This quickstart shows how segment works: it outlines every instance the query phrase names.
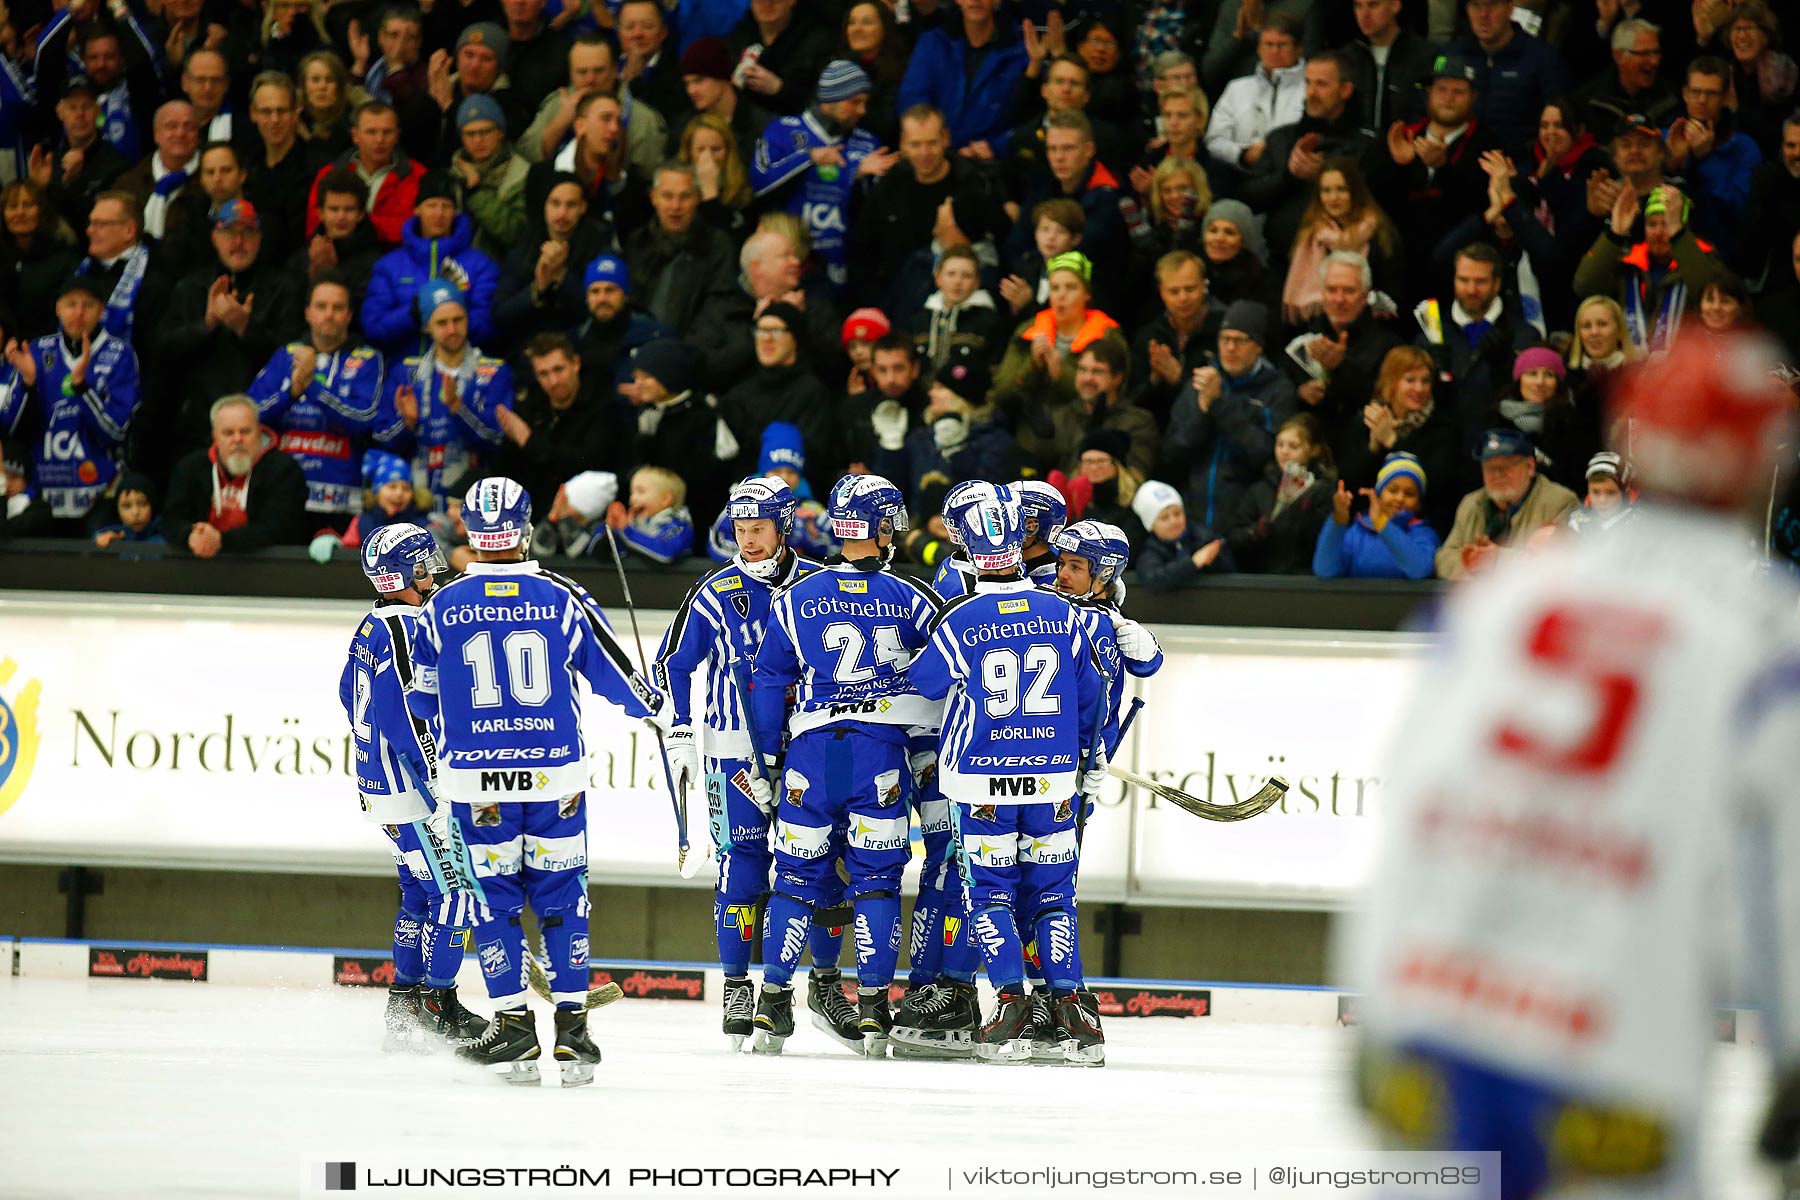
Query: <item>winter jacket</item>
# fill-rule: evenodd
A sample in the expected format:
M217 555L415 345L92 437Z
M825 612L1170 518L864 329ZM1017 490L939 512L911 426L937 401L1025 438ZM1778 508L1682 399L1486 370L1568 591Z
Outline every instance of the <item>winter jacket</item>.
M1204 134L1204 143L1209 154L1223 163L1240 166L1243 152L1253 143L1266 140L1272 129L1300 120L1304 112L1304 64L1298 63L1292 67L1279 69L1271 74L1259 64L1256 69L1227 83L1214 106Z
M672 237L654 222L630 234L625 240L624 255L629 266L634 295L651 315L683 336L703 322L720 319L729 306L731 293L736 291L739 272L738 254L730 237L697 219L682 238Z
M157 358L153 374L158 386L146 399L157 408L155 422L183 450L210 444L210 405L222 395L242 391L280 346L303 331L302 296L293 279L275 261L260 259L238 275L229 275L215 257L207 265L188 274L176 286L156 335ZM227 276L232 291L240 298L254 296L254 304L242 335L221 324L208 329L206 315L211 287L220 276Z
M1299 139L1310 134L1320 135L1320 148L1327 160L1342 157L1356 160L1368 180L1378 180L1391 165L1383 143L1361 127L1352 108L1334 122L1306 116L1270 131L1263 155L1243 181L1238 196L1256 213L1268 215L1263 233L1275 257L1293 245L1306 209L1317 189L1314 182L1297 179L1288 172L1288 161Z
M620 86L616 95L621 104L621 116L626 138L626 160L629 165L648 176L667 156L671 139L665 114L650 104L637 99L630 88ZM556 88L543 98L530 124L512 140L515 152L529 166L555 157L558 151L566 149L573 138L572 125L565 131L562 141L545 154L544 137L561 107L562 88ZM683 107L688 107L684 94Z
M1697 310L1706 286L1726 271L1710 244L1698 239L1691 228L1683 228L1671 242L1669 263L1659 272L1653 271L1647 242L1629 243L1608 227L1593 244L1575 272L1574 285L1577 295L1608 295L1618 300L1626 312L1628 336L1643 350L1661 349L1674 335L1688 306Z
M1440 49L1436 44L1403 28L1390 46L1385 71L1379 73L1370 44L1360 35L1343 47L1351 62L1350 77L1355 85L1352 104L1360 122L1381 137L1394 121L1416 121L1425 115L1425 96Z
M318 514L342 514L360 511L363 452L375 428L383 391L384 357L368 346L346 345L335 352L318 354L314 373L299 398L292 393L293 361L305 342L295 342L278 349L248 388L262 423L278 432L278 449L297 460L307 480L307 510Z
M927 31L914 45L895 105L901 114L917 104L931 104L946 115L954 151L977 141L987 141L997 159L1004 158L1010 146L1014 90L1029 62L1018 28L1007 16L995 14L995 30L972 77L967 67L970 49L959 22L947 21L945 27Z
M1222 528L1236 513L1241 496L1272 459L1276 429L1300 408L1293 383L1261 356L1246 377L1235 378L1221 370L1222 391L1206 413L1201 411L1190 377L1174 399L1168 432L1161 445L1165 474L1182 489L1190 515L1210 528Z
M1752 176L1763 160L1762 152L1752 139L1732 124L1730 112L1726 109L1715 131L1715 146L1703 159L1690 157L1686 165L1687 193L1693 202L1692 224L1697 236L1717 246L1719 255L1729 261L1736 261L1740 222L1750 197Z
M934 291L906 323L905 332L910 333L924 372L933 378L941 370L957 361L972 361L992 369L1007 348L1007 336L1012 324L998 309L986 289L978 289L963 304L953 307L947 305L941 292Z
M404 224L401 247L385 255L375 264L366 298L362 304L360 323L366 338L392 361L421 353L428 341L423 329L424 319L417 307L417 295L431 278L444 278L460 289L468 316L468 340L476 344L494 339L493 309L500 271L492 259L473 247L474 227L467 214L457 213L449 235L436 239L422 238L416 216Z
M929 482L940 481L953 484L972 479L1003 481L1019 478L1021 471L1019 449L1012 435L992 418L991 409L980 408L968 423L965 442L946 453L938 443L932 426L917 427L908 433L904 448L907 466L903 486L909 496L916 496Z
M583 375L579 391L566 409L557 410L535 387L515 407L516 414L530 426L533 432L522 446L506 438L493 458L494 472L517 481L534 497L552 497L563 483L586 470L608 471L625 480L636 461L632 453L632 432L627 415L619 406L610 381Z
M1241 571L1268 574L1310 574L1320 526L1331 518L1335 476L1327 473L1317 476L1312 484L1275 514L1274 510L1280 477L1272 462L1261 478L1252 483L1244 493L1225 535L1227 543Z
M502 143L501 148L479 168L480 182L465 194L464 207L475 229L474 246L494 260L499 261L526 232L528 220L525 208L524 185L531 164ZM472 163L465 150L457 150L452 164Z
M1345 357L1340 365L1325 375L1325 394L1313 410L1329 430L1348 428L1375 393L1381 364L1388 352L1403 342L1392 321L1380 321L1367 308L1345 330L1339 331L1324 313L1314 316L1290 344L1300 340L1303 345L1316 336L1335 342L1341 332L1347 334ZM1290 352L1282 365L1297 388L1311 377Z
M1028 250L1034 249L1034 227L1028 216L1037 203L1054 198L1074 199L1084 211L1085 223L1080 249L1094 264L1091 289L1095 306L1112 311L1123 311L1129 260L1129 239L1120 207L1120 197L1126 189L1104 164L1096 159L1091 165L1088 176L1073 193L1065 192L1060 182L1046 173L1022 198L1020 208L1026 218L1015 224L1006 249L1008 259L1017 260Z
M1557 49L1517 28L1506 46L1489 55L1472 36L1456 40L1445 49L1450 53L1463 55L1477 65L1476 95L1477 117L1491 126L1515 161L1523 161L1536 138L1538 117L1546 101L1569 93L1570 76Z
M1580 504L1576 495L1568 489L1540 475L1535 477L1525 496L1505 517L1500 537L1488 536L1501 547L1509 549L1522 544L1529 535L1544 526L1563 523ZM1461 579L1469 576L1461 557L1463 548L1472 544L1488 530L1490 516L1499 522L1500 514L1494 512L1484 489L1477 488L1463 497L1459 504L1451 533L1435 556L1436 574L1443 579Z
M22 252L10 236L0 233L0 326L8 337L27 339L48 335L56 330L55 301L60 288L81 261L83 253L73 242L55 239L47 230ZM44 225L48 225L51 214L46 210L43 215Z
M1081 444L1091 433L1106 429L1124 434L1130 443L1126 464L1145 477L1153 473L1158 460L1158 426L1153 416L1122 393L1112 404L1101 399L1090 412L1078 396L1069 403L1039 406L1028 403L1016 434L1022 451L1038 460L1046 473L1059 469L1074 475L1079 465Z
M764 428L773 421L791 422L802 430L808 470L806 474L816 494L823 495L835 480L826 475L838 452L835 446L835 417L831 394L803 363L768 368L759 365L721 398L721 410L741 448L740 464L745 475L754 470Z
M344 279L350 288L353 308L359 310L367 295L369 283L375 265L385 252L372 226L365 218L355 226L347 238L331 240L338 260L336 264L314 272L307 244L303 244L285 262L284 271L290 278L299 296L309 296L312 279L327 271Z
M636 412L633 463L660 466L678 472L688 485L687 501L691 512L722 511L731 485L743 476L738 468L741 445L722 416L717 399L698 390L686 391L652 408L641 408Z
M1491 318L1485 312L1473 320L1461 322L1462 313L1452 300L1440 304L1443 343L1433 343L1422 330L1414 343L1431 357L1436 373L1434 388L1439 407L1448 406L1459 418L1465 449L1472 451L1487 428L1486 415L1491 398L1510 381L1513 360L1519 352L1541 340L1536 330L1522 318L1516 300L1502 299L1498 313ZM1349 428L1357 423L1353 413L1345 413Z
M507 253L496 292L495 324L508 343L522 344L540 332L568 333L588 318L584 278L586 264L602 253L614 252L615 245L610 225L584 219L570 234L567 265L561 284L551 294L540 298L534 293L536 265L543 243L550 238L542 222L532 221L523 237Z
M1446 406L1434 402L1433 410L1420 426L1399 437L1390 449L1376 451L1369 448L1369 434L1359 412L1347 414L1341 441L1336 448L1340 476L1351 490L1374 487L1380 467L1389 453L1409 453L1420 459L1428 484L1420 513L1442 537L1453 525L1458 501L1469 480L1480 472L1464 449L1458 417Z
M1076 365L1081 351L1093 342L1105 338L1112 339L1128 353L1129 349L1115 320L1099 309L1089 309L1069 348L1063 354L1058 375L1053 379L1046 378L1031 356L1033 342L1039 336L1056 337L1056 322L1052 310L1045 309L1016 327L995 373L990 399L1016 421L1021 408L1042 409L1073 402Z
M306 518L306 481L302 469L291 457L276 450L276 436L265 427L262 447L249 473L243 505L247 519L243 524L221 531L221 554L249 553L272 546L304 544L311 529ZM220 488L227 481L216 461L216 450L210 448L192 451L175 464L162 517L166 539L172 544L186 548L194 524L212 522Z
M610 380L612 385L604 389L616 406L622 403L616 392L617 385L629 382L632 378L631 356L637 348L649 342L672 336L674 332L643 311L628 306L609 322L601 323L590 315L571 335L580 357L586 377L596 382Z
M922 419L928 403L923 382L917 382L899 397L890 398L873 386L866 387L859 393L841 395L835 406L836 442L839 458L833 473L852 464L860 464L870 472L900 483L911 494L904 481L914 477L908 472L906 440L909 434L929 427ZM884 447L876 425L877 412L886 420L896 417L903 418L904 428L899 437L900 445L892 448Z
M694 524L687 506L673 506L641 518L635 518L617 532L617 538L623 549L631 551L660 564L668 564L689 556L694 548ZM590 555L610 555L611 551L605 548L610 539L598 535L587 543L586 553Z
M757 302L747 290L741 275L735 288L718 298L717 316L694 326L685 340L699 352L697 365L706 388L722 395L759 368L754 349L754 314ZM829 296L829 289L813 290L802 283L806 300L803 312L804 328L799 339L801 356L821 379L842 379L848 370L841 342L842 312Z
M1178 541L1166 541L1150 534L1145 537L1135 556L1136 581L1148 592L1171 591L1195 585L1203 575L1234 572L1237 568L1229 546L1222 547L1218 556L1211 565L1203 570L1194 566L1191 556L1198 550L1216 539L1217 535L1207 526L1191 520Z
M1333 519L1326 520L1319 532L1313 562L1313 573L1320 578L1401 578L1419 580L1431 578L1440 538L1427 522L1417 517L1401 517L1390 520L1378 534L1367 514L1357 514L1348 525L1340 525Z
M414 217L419 184L425 173L425 167L396 150L395 160L373 188L367 208L368 218L381 242L389 248L401 244L403 227ZM334 167L343 167L361 174L357 164L357 156L354 150L340 157L336 162L321 169L314 178L307 202L306 236L310 239L316 232L320 223L319 184Z
M1518 400L1517 388L1512 388L1492 400L1486 410L1486 428L1518 428L1528 436L1540 455L1539 472L1581 496L1586 490L1586 463L1601 447L1601 418L1591 394L1583 393L1581 408L1568 393L1561 400L1542 407L1541 427L1534 432L1518 425L1502 414L1502 400Z
M912 313L935 290L934 256L944 248L933 241L937 210L949 199L957 226L978 254L985 272L997 263L998 253L1013 227L996 184L975 161L951 155L949 172L934 184L922 184L904 159L873 185L857 209L850 228L852 294L858 304L876 306L891 314Z
M763 47L757 63L782 79L782 87L774 94L766 96L757 95L757 102L778 114L798 114L812 101L820 73L832 55L832 36L813 14L816 5L794 5L788 25L772 40L765 43L752 14L746 13L726 38L733 61L737 61L748 46L755 44Z

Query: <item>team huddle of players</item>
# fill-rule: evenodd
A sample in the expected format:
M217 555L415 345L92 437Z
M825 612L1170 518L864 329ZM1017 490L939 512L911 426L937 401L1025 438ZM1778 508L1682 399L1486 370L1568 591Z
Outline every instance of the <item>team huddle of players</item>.
M827 513L843 553L819 565L787 546L798 498L776 477L747 478L730 497L738 555L694 586L679 608L648 679L634 670L595 601L577 584L529 560L530 499L512 480L486 479L469 492L463 512L475 560L465 574L437 587L444 563L423 531L391 526L364 546L363 569L382 598L357 631L339 690L353 730L363 811L388 834L401 878L385 1049L427 1048L440 1039L512 1082L536 1083L542 1046L525 1000L533 984L556 1005L554 1055L565 1087L590 1082L600 1055L587 1030L586 782L577 681L657 728L679 790L703 781L718 867L714 920L725 979L723 1027L734 1047L776 1054L794 1030L792 976L810 951L808 1002L816 1027L859 1055L1103 1064L1104 1039L1093 994L1084 988L1074 899L1080 835L1116 744L1125 673L1151 675L1162 663L1154 637L1119 612L1129 543L1117 528L1089 521L1066 526L1062 499L1046 484L963 483L947 497L942 518L958 549L929 587L887 569L892 539L907 528L902 494L880 476L846 476L831 492ZM905 994L896 1012L889 999L901 937L901 882L916 816L924 852ZM461 1006L453 981L472 942L495 1010L487 1021ZM838 967L846 925L857 964L854 1004ZM544 939L541 956L527 946L521 920L529 901ZM996 1003L984 1022L973 979L985 965ZM759 931L764 967L760 992L748 975Z

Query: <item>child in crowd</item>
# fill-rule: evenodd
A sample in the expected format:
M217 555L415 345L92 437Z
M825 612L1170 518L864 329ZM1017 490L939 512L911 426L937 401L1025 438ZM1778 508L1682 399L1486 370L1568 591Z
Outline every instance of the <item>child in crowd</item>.
M155 510L159 505L154 483L142 473L128 472L121 477L116 492L116 519L101 526L94 533L94 543L102 549L117 542L152 544L161 544L165 542L160 519Z
M804 475L806 460L803 434L797 425L787 422L772 422L764 429L756 474L780 478L800 500L794 516L794 528L787 538L788 544L801 555L820 561L838 552L838 544L831 536L824 506L812 494ZM727 512L722 511L708 534L706 552L716 562L725 563L737 553L733 527Z
M421 504L414 486L411 466L404 458L387 451L371 448L363 455L362 472L365 491L362 508L340 539L329 533L321 533L313 540L315 548L330 539L354 550L379 529L393 523L404 522L430 528L427 512Z
M1340 478L1333 499L1333 517L1322 526L1314 557L1314 573L1321 578L1387 578L1428 579L1434 574L1434 559L1441 540L1435 531L1417 515L1428 484L1418 457L1405 453L1388 454L1377 474L1376 487L1350 492ZM1351 509L1357 494L1369 499L1369 512L1352 516Z
M1180 493L1171 484L1150 479L1139 486L1132 500L1132 510L1149 533L1136 555L1137 580L1144 589L1152 592L1171 591L1196 585L1205 573L1230 572L1236 569L1226 543L1203 524L1190 522Z
M1592 456L1586 466L1586 493L1583 507L1576 510L1569 518L1569 527L1577 533L1604 532L1631 518L1635 512L1629 467L1616 452L1602 451Z
M887 317L879 308L865 307L854 310L846 319L841 330L841 344L851 363L852 378L860 376L863 386L872 386L873 343L890 332L891 326Z

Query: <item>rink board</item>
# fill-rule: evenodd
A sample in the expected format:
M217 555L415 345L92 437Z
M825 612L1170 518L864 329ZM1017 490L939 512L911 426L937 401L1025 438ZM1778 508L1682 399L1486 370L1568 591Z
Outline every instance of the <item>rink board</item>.
M98 600L15 592L0 602L0 861L372 874L391 871L385 840L357 812L347 720L337 694L348 645L368 607L355 602L117 596ZM1294 784L1284 802L1253 821L1228 825L1200 821L1120 782L1109 783L1083 841L1081 898L1146 904L1333 908L1350 895L1368 863L1391 717L1399 709L1424 644L1416 635L1157 626L1168 662L1152 680L1131 680L1131 693L1147 701L1119 757L1123 765L1220 804L1246 798L1274 773ZM609 704L586 705L590 811L589 875L593 884L707 887L709 871L687 882L676 873L674 817L654 739ZM689 796L687 834L696 848L709 846L704 795ZM638 615L652 654L672 614L646 610Z
M0 937L0 958L17 977L104 981L107 986L190 986L197 983L269 988L386 988L382 968L392 969L387 951ZM1188 1020L1265 1025L1355 1026L1357 996L1334 988L1214 982L1091 978L1087 986L1097 994L1105 1019ZM723 994L723 974L718 966L703 963L608 960L590 964L594 982L619 982L627 1001L653 1000L674 1005L692 1004L710 1022ZM1758 1014L1744 1009L1722 1009L1717 1015L1719 1040L1748 1045L1762 1044ZM469 996L483 996L485 988L476 959L466 957L456 983ZM984 975L978 979L984 1005L993 1001ZM346 964L369 964L365 972ZM846 969L846 979L854 979L854 966Z

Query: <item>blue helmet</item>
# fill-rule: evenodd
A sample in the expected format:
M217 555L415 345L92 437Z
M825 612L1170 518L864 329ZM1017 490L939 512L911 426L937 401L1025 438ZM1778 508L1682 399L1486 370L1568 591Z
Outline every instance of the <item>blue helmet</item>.
M773 521L778 531L785 536L792 532L794 515L799 503L798 498L783 480L775 476L754 476L745 479L733 487L729 495L726 513L727 520L754 520L765 519Z
M1092 579L1098 583L1110 584L1116 581L1129 562L1130 554L1129 538L1116 526L1093 520L1085 520L1063 527L1050 541L1058 552L1076 555L1089 561Z
M521 485L511 479L496 476L481 480L470 489L464 500L461 516L467 530L470 548L478 551L491 552L526 547L530 536L532 512L531 498Z
M983 480L969 480L953 485L946 494L942 504L941 515L951 542L958 547L962 545L960 515L964 509L982 500L996 498L996 485Z
M415 586L425 577L448 570L444 558L431 534L423 527L406 522L396 522L376 530L361 546L361 559L363 571L378 592L384 594L399 593Z
M1011 487L1023 511L1024 529L1027 538L1034 536L1046 543L1050 542L1053 535L1067 520L1067 506L1062 496L1053 485L1039 480L1027 480L1014 483Z
M962 507L956 516L962 545L977 570L984 572L999 572L1013 569L1022 565L1023 521L1022 510L1011 488L1003 486L994 489L994 495L980 498Z
M904 498L898 488L884 477L870 474L844 476L832 489L827 505L833 535L840 540L875 540L887 522L887 533L904 532L908 527Z

